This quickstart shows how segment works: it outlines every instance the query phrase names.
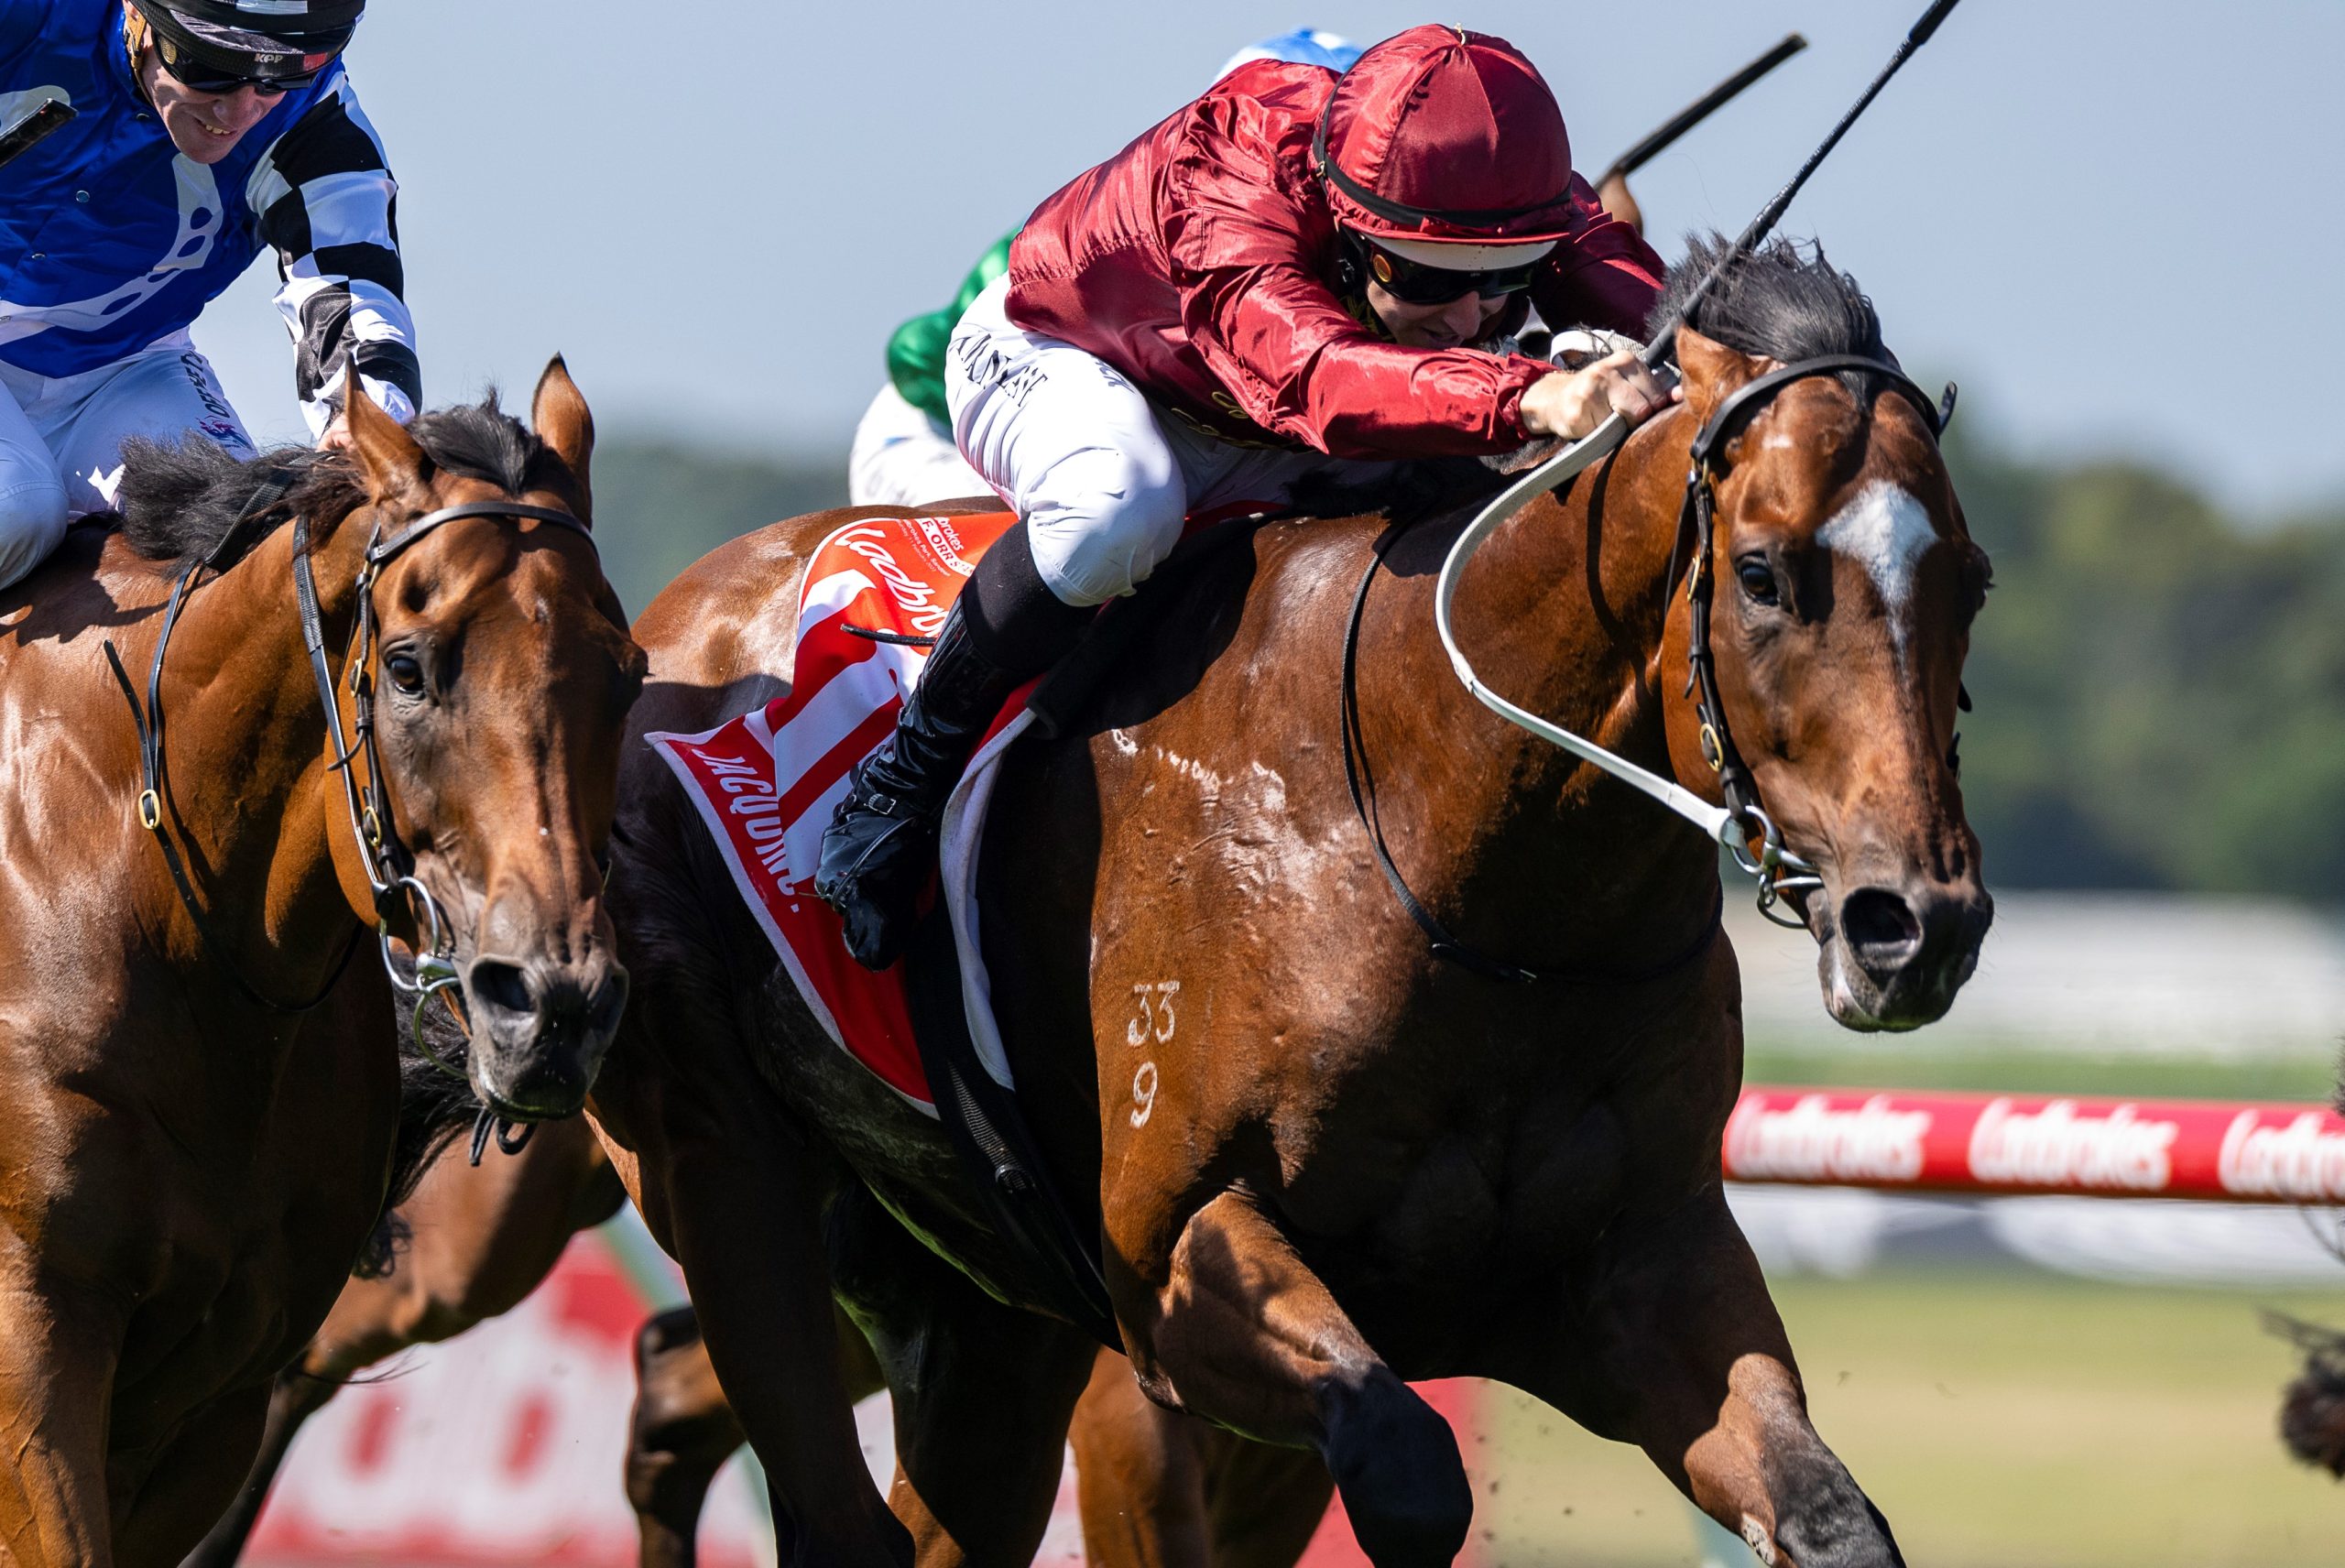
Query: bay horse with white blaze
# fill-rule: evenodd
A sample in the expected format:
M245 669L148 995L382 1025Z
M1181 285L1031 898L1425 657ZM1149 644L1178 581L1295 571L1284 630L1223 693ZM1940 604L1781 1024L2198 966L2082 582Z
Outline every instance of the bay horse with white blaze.
M366 939L379 920L465 993L472 1088L507 1117L562 1116L579 1105L625 996L597 867L612 820L615 746L644 669L586 533L591 416L558 360L537 388L534 436L489 405L424 415L405 430L353 389L348 455L272 454L246 464L202 442L128 453L121 529L83 528L0 610L0 920L11 933L0 975L0 1555L27 1568L176 1563L229 1503L253 1455L273 1376L317 1327L373 1231L389 1184L400 1094L387 984Z
M1054 1181L1098 1236L1122 1344L1150 1396L1266 1441L1317 1450L1380 1568L1449 1562L1467 1536L1472 1503L1452 1432L1402 1379L1471 1375L1510 1382L1648 1455L1704 1509L1789 1568L1899 1563L1888 1526L1810 1425L1790 1345L1722 1192L1718 1143L1740 1079L1739 975L1719 925L1718 848L1618 780L1487 713L1460 692L1434 626L1435 572L1465 515L1448 511L1391 539L1361 614L1352 742L1400 877L1458 941L1536 977L1502 980L1437 956L1387 883L1347 785L1344 655L1355 593L1389 521L1371 515L1273 521L1178 582L1160 583L1151 639L1060 739L1022 741L1006 758L978 878L994 1001L1023 1104ZM1707 641L1723 720L1784 844L1818 878L1792 899L1818 942L1827 1009L1851 1029L1911 1029L1941 1016L1973 967L1991 910L1952 762L1960 670L1987 583L1924 408L1898 388L1871 306L1847 277L1780 244L1731 267L1678 340L1687 400L1499 528L1464 572L1454 624L1483 678L1518 702L1716 800L1691 681L1687 568L1715 585ZM870 1334L896 1399L900 1465L890 1500L922 1564L1025 1563L1040 1541L1092 1348L987 1224L980 1196L939 1129L832 1048L795 995L660 760L638 746L624 759L612 899L638 995L591 1105L653 1230L682 1260L714 1364L772 1481L789 1561L885 1563L903 1552L860 1469L828 1321L832 1290ZM654 666L640 729L705 730L783 689L806 556L848 513L783 523L717 550L679 579L637 623ZM1780 387L1722 444L1707 557L1689 563L1681 517L1690 450L1722 401L1781 363L1862 355L1879 373L1816 374Z

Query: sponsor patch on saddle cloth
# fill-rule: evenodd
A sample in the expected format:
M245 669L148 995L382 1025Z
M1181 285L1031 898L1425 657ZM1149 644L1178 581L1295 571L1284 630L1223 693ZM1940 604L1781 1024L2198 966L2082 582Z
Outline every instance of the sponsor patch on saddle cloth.
M822 834L846 789L850 769L891 735L903 699L925 664L926 649L859 636L849 627L908 637L933 637L982 552L1015 523L1006 514L865 519L840 528L817 547L803 578L791 691L702 735L655 733L647 737L681 779L726 861L736 887L768 935L804 1000L831 1039L905 1099L935 1114L911 1027L901 964L875 975L846 954L837 915L812 892ZM955 873L973 882L975 839L995 762L1025 724L1025 690L1014 695L976 754L946 813L943 854L955 931L966 952L974 935L974 910L960 908L951 882ZM978 1051L994 1076L1009 1081L997 1034L978 1030Z

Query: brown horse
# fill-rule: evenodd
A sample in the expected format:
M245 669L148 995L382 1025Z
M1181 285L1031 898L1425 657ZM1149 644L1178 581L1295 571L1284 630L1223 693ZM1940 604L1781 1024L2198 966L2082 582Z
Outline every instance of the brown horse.
M261 1429L270 1380L322 1321L383 1207L398 1111L396 1053L374 955L341 972L376 920L464 979L473 1085L510 1116L562 1115L579 1105L624 995L596 868L613 813L613 749L644 668L584 528L591 418L558 361L538 388L535 437L489 406L422 416L409 432L352 393L353 452L286 471L286 453L243 464L202 443L130 454L122 530L83 529L6 604L0 692L6 758L0 916L13 933L0 973L0 1544L18 1564L175 1563L235 1495ZM136 703L161 756L146 759L106 649L142 673L153 664L174 579L198 561L151 695ZM342 767L371 786L359 844ZM376 901L375 880L398 874L408 898ZM318 681L327 684L352 759L330 728ZM297 570L314 583L314 617L295 601Z
M1504 1379L1647 1454L1708 1514L1794 1568L1899 1563L1889 1528L1810 1425L1790 1345L1722 1193L1718 1147L1740 1075L1738 972L1717 920L1717 848L1611 779L1486 713L1459 691L1433 626L1434 572L1464 517L1451 513L1392 544L1359 631L1356 741L1400 875L1460 941L1541 976L1514 984L1440 959L1387 885L1347 788L1342 658L1354 594L1385 518L1278 521L1158 595L1153 639L1063 738L1020 744L1007 759L979 878L995 1002L1023 1101L1056 1183L1097 1230L1122 1341L1151 1398L1326 1460L1363 1547L1380 1565L1446 1563L1466 1537L1472 1504L1452 1432L1402 1379L1465 1375ZM1095 1358L999 1237L938 1127L842 1058L800 1004L660 761L638 746L624 759L613 907L640 991L591 1107L654 1232L681 1258L717 1370L767 1469L791 1560L884 1563L903 1551L860 1469L828 1318L834 1290L872 1337L896 1399L900 1464L890 1499L923 1563L1025 1562L1045 1527L1067 1421ZM1987 582L1924 410L1854 373L1785 385L1726 443L1707 572L1718 700L1768 812L1819 882L1794 900L1817 941L1830 1013L1853 1028L1914 1028L1941 1015L1973 966L1990 911L1951 761L1960 669ZM1735 267L1679 341L1687 404L1638 430L1610 459L1499 528L1466 573L1456 619L1465 648L1496 690L1715 800L1692 700L1681 509L1690 447L1721 401L1775 365L1846 353L1886 364L1872 308L1846 277L1781 247ZM780 525L719 550L676 581L637 624L655 669L638 725L696 732L783 689L805 557L844 514Z

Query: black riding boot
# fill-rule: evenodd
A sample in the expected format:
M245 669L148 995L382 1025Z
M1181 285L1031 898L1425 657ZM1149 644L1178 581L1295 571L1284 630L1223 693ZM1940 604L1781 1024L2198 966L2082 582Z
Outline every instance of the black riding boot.
M908 944L916 920L916 901L933 869L940 814L971 755L1011 691L1053 663L1078 638L1093 612L1062 604L1042 584L1020 522L991 547L949 614L889 745L858 766L821 844L814 892L842 915L846 949L862 965L878 971L893 964Z

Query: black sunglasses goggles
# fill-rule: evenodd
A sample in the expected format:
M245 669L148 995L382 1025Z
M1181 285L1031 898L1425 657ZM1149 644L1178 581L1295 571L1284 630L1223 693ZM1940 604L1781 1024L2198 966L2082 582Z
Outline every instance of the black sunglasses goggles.
M1467 270L1434 267L1409 259L1355 236L1351 242L1358 247L1366 277L1402 302L1413 305L1446 305L1472 293L1487 300L1519 292L1530 288L1545 257L1510 267Z
M300 66L295 71L263 74L228 69L200 60L157 29L158 54L166 71L181 85L194 92L224 95L249 86L269 95L304 90L313 84L336 60L339 51L287 57Z

